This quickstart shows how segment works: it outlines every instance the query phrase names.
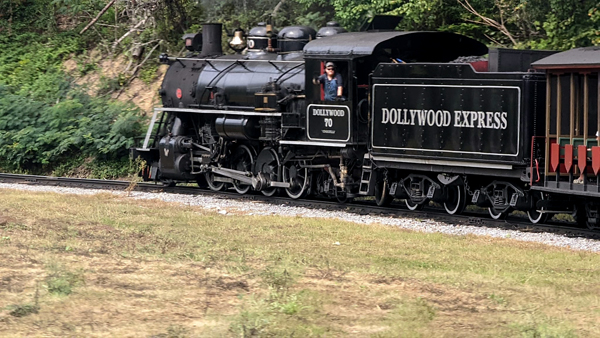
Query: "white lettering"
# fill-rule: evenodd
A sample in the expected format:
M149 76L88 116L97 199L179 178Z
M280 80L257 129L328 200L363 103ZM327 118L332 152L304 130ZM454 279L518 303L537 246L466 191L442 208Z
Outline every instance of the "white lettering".
M382 108L382 124L387 124L389 121L389 110L386 108Z
M394 108L393 107L390 111L390 119L389 119L391 124L396 124L397 120L397 110Z
M461 127L460 116L461 118L462 112L460 111L454 111L455 118L454 127Z
M507 127L507 112L502 112L501 115L500 120L501 118L501 123L500 128L502 129L506 129Z
M479 111L477 112L478 118L478 128L486 128L484 119L485 117L485 115L483 111Z
M381 113L381 124L412 125L435 127L446 127L451 126L459 128L500 129L504 129L508 128L508 112L478 111L454 110L453 113L447 110L416 109L402 108L382 108ZM325 112L320 112L324 109L315 110L314 115L331 116L344 116L345 112L342 110L325 110Z
M493 112L486 112L486 128L494 128L493 125L492 121L493 117Z
M415 119L416 111L411 109L410 111L409 109L411 116L411 123L409 124L414 125L415 125Z
M445 110L443 111L444 117L444 122L443 126L446 127L450 125L452 121L451 115L449 111Z
M425 110L417 110L418 114L417 116L419 121L418 123L420 126L424 126L426 122L426 115L427 111Z

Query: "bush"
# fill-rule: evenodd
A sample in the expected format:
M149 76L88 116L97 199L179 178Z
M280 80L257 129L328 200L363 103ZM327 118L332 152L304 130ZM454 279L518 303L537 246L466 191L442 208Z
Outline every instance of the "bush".
M94 158L95 168L101 168L100 162L106 162L119 167L114 170L105 167L98 171L104 176L113 176L122 169L129 149L134 144L134 137L142 134L142 117L138 109L132 105L89 96L74 86L62 69L62 63L65 58L81 53L85 48L85 42L77 35L71 32L48 35L24 32L10 36L0 36L0 84L0 170L42 173L61 167L64 172L64 164L80 158Z
M10 170L36 170L52 168L61 164L66 159L83 156L115 161L127 156L128 149L134 145L134 138L142 133L142 117L138 109L130 105L99 98L93 98L75 89L69 89L64 100L51 105L33 98L11 93L7 87L0 86L0 150L1 166Z

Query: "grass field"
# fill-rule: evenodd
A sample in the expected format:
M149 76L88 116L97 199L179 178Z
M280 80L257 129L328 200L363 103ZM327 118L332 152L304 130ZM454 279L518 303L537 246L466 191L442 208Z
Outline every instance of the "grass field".
M361 225L327 219L287 218L272 216L245 216L232 211L228 215L156 201L140 201L109 194L82 196L0 190L0 336L139 337L233 337L256 336L292 337L600 337L600 255L504 239L419 233L378 225Z

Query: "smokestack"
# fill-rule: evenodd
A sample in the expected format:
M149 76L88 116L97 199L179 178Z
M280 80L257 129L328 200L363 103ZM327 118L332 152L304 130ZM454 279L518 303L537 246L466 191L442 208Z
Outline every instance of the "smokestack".
M213 23L209 24L202 24L202 50L200 56L204 57L211 56L218 56L223 54L222 49L221 41L222 33L222 24L218 23Z

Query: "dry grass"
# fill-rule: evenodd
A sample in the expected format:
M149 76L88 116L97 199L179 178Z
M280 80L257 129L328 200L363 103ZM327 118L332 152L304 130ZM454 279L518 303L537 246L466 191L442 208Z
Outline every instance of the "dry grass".
M196 208L178 206L155 201L137 201L112 195L78 196L35 193L1 190L0 216L0 336L222 337L227 336L428 337L498 337L577 337L600 336L599 255L513 241L483 237L415 233L378 225L357 225L333 220L233 215L224 216Z

